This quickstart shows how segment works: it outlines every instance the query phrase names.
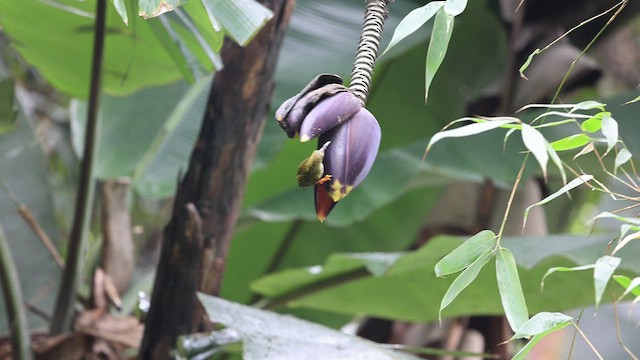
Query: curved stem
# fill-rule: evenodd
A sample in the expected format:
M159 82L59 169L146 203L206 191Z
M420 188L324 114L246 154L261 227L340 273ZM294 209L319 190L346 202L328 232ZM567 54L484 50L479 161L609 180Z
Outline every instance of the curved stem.
M393 0L367 0L367 2L363 24L354 62L351 77L350 88L363 105L366 103L370 86L373 71L377 57L380 41L383 31L384 23L388 16L388 4Z
M10 330L12 350L12 357L15 359L24 360L33 359L33 354L31 350L31 343L25 308L23 305L23 296L15 264L12 257L8 243L1 226L0 227L0 283L7 313L7 318L10 326Z
M75 206L75 210L66 264L63 274L62 282L57 297L50 332L52 336L70 330L71 326L78 284L81 273L82 255L89 223L94 194L95 181L93 171L94 160L97 147L98 118L97 114L98 110L105 33L106 11L106 0L98 0L96 6L96 19L94 37L94 43L92 59L92 70L88 104L87 125L83 155L81 165L79 186Z

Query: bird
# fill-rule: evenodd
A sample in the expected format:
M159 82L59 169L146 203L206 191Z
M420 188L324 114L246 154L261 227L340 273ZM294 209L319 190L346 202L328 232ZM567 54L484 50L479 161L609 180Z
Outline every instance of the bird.
M316 184L316 183L321 184L331 180L331 175L329 174L323 176L324 172L324 167L323 163L325 151L332 141L327 141L320 149L314 150L310 156L302 161L299 166L297 172L297 176L296 176L299 187L307 188Z

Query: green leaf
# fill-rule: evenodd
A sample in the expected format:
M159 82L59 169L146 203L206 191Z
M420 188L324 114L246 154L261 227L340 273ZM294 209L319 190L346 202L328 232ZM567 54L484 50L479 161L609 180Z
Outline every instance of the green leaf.
M550 333L557 331L573 323L573 318L567 315L560 313L542 312L535 315L521 326L521 327L512 338L512 339L533 337L522 349L515 354L512 360L524 360L526 356L540 340Z
M536 314L524 323L517 330L512 338L515 339L525 338L536 335L545 335L551 332L559 330L571 324L573 320L573 317L557 312L541 312Z
M527 149L532 153L539 164L545 179L547 178L547 164L549 157L547 150L547 143L548 143L544 137L540 132L529 125L522 123L522 139Z
M153 18L165 13L171 11L187 2L187 0L138 0L138 15L146 19Z
M201 50L216 70L220 70L224 67L221 56L217 52L221 49L223 35L211 30L210 23L202 2L195 1L185 4L181 9L176 9L175 13L182 26L175 27L179 36L182 31L192 36L197 42L200 48L193 50ZM185 61L190 62L190 66L194 71L198 78L203 76L201 68L194 58L185 56ZM187 46L190 44L180 40Z
M546 334L540 334L532 337L512 358L512 360L524 360L531 350L543 339Z
M501 127L507 124L515 123L518 120L514 118L515 119L494 120L475 123L476 122L454 129L441 131L433 135L428 144L425 152L429 152L431 147L437 142L445 138L465 137L482 133Z
M398 43L408 36L412 34L416 31L435 15L436 13L445 3L444 1L435 1L427 3L427 4L412 11L403 18L396 28L388 45L382 54L382 56Z
M447 0L444 7L446 12L451 15L454 16L460 15L465 9L467 5L467 0Z
M568 112L572 113L576 111L585 110L598 109L605 112L605 108L606 104L597 101L591 100L587 100L589 101L584 101L579 103L572 106L570 111Z
M564 183L565 185L567 181L566 174L564 167L561 160L556 152L553 148L549 143L545 141L545 146L550 158L554 164L557 168L561 175L563 185Z
M273 13L266 7L254 0L201 0L206 9L208 14L214 14L215 16L211 21L214 25L218 20L227 34L236 42L242 46L246 46L249 42L268 21L273 17Z
M532 208L536 206L543 205L551 201L573 189L593 179L593 175L582 175L574 179L555 192L536 203L531 205L526 208L524 213L523 228L526 224L529 212Z
M427 102L430 86L438 70L444 59L454 26L454 16L448 13L442 8L437 11L432 32L428 50L426 62L425 85L425 103Z
M517 111L517 112L521 112L527 109L535 108L554 109L568 109L573 107L577 105L573 104L544 104L532 103L524 106Z
M624 105L626 105L640 101L640 95L636 97L631 100L628 101L623 104Z
M619 283L625 289L624 293L620 296L620 300L630 293L636 296L640 296L640 277L635 277L633 280L628 277L623 275L614 275L613 277L615 281Z
M458 272L462 270L471 264L480 256L487 251L491 250L496 247L497 242L495 233L489 230L483 230L470 238L446 256L435 265L435 274L439 277Z
M125 1L123 0L113 0L115 10L121 18L125 25L128 25L128 16L126 8Z
M625 148L621 148L616 156L615 161L614 170L614 174L616 173L618 168L626 163L632 158L632 154Z
M618 220L618 221L633 225L640 226L640 219L633 217L625 217L615 214L608 212L601 212L601 213L595 216L594 219L597 219L610 218Z
M488 250L483 253L460 274L453 282L443 297L440 306L439 313L455 300L458 295L475 280L482 269L491 259L494 255L494 251Z
M147 197L158 198L168 197L175 193L176 179L181 169L186 168L191 153L198 134L203 116L212 79L212 75L199 80L192 86L187 91L173 108L166 120L144 152L136 161L132 176L134 187L137 193ZM120 131L127 131L123 127Z
M570 150L581 147L585 145L592 140L586 135L581 133L572 135L566 137L555 141L551 143L552 148L557 151L563 151Z
M587 265L578 266L572 267L555 267L549 268L542 278L540 284L541 289L545 288L544 287L544 282L547 277L556 272L573 272L587 270L595 268L595 264L589 264Z
M594 143L592 142L590 142L579 151L573 158L573 160L575 160L579 157L587 154L591 152L595 149Z
M538 48L528 56L527 59L520 68L519 71L521 77L527 80L529 79L524 75L524 71L528 68L532 61L534 56L540 54L542 50Z
M605 113L602 117L602 128L601 130L606 139L608 145L607 152L608 152L615 146L618 141L618 125L616 121L611 117L609 113Z
M205 78L193 86L197 87L190 92L188 87L183 81L168 86L149 88L127 97L115 97L103 94L99 115L104 119L102 124L98 154L95 166L96 177L108 179L132 175L138 166L147 166L138 163L144 156L145 162L153 158L149 151L162 151L163 158L155 160L149 165L150 169L135 175L143 175L145 186L149 186L143 192L160 194L174 188L178 169L184 168L198 131L198 126L206 105L207 85L212 80ZM86 120L86 103L77 100L72 103L71 120L74 148L79 156L84 142L83 124ZM167 138L169 129L178 132L166 140L174 143L159 147L160 143L156 143L150 150L155 138ZM160 181L153 185L152 179ZM180 118L180 125L174 125ZM166 146L170 152L164 152ZM112 146L115 142L120 146ZM174 148L178 153L173 153Z
M631 241L634 240L640 239L640 231L638 231L631 234L624 236L619 242L614 249L612 253L614 255Z
M433 270L437 262L464 242L460 237L437 236L418 250L406 253L381 277L367 276L320 289L313 280L324 281L308 271L308 267L300 268L303 264L321 263L331 251L326 246L331 246L332 251L340 251L337 245L346 251L379 251L382 246L393 252L406 247L409 243L392 244L400 239L411 239L412 235L405 223L390 233L379 223L398 212L410 215L407 204L398 204L393 210L374 216L368 222L344 228L334 229L315 223L305 224L297 242L289 251L297 257L285 261L282 268L293 267L300 271L298 282L319 290L290 300L286 304L289 309L303 309L349 315L366 315L398 320L425 322L437 320L440 303L455 277L436 278ZM603 234L590 236L558 235L539 237L504 237L501 244L511 250L515 258L528 309L532 313L549 310L549 304L554 304L554 310L563 311L582 306L593 297L593 272L575 272L567 276L558 276L546 282L544 292L540 292L540 280L550 267L572 267L588 264L601 255L602 250L615 234ZM441 313L443 318L476 314L503 315L504 311L496 282L494 262L489 262L474 281ZM263 224L234 243L229 264L244 275L254 263L265 264L253 256L241 262L241 254L270 253L276 250L266 250L254 241L256 237L265 237L267 225L274 227L279 224ZM634 260L640 249L640 242L629 244L630 250L621 255L623 260L619 268L635 276L640 273L640 264ZM273 286L278 286L282 291L279 295L298 291L300 287L293 284L288 269L269 276ZM286 227L281 234L273 235L277 239L264 239L271 242L283 237ZM420 224L417 220L411 231L419 231ZM400 217L391 219L391 223L402 221ZM603 302L613 300L605 296ZM373 239L371 233L379 234ZM413 199L417 195L407 195Z
M11 44L30 65L35 67L50 84L65 94L85 100L88 94L93 36L95 1L67 1L73 4L74 12L64 11L49 4L60 2L31 0L18 2L9 0L0 0L1 25ZM121 95L130 94L144 87L164 85L178 80L183 75L158 41L151 28L149 22L138 16L129 17L129 26L125 25L113 6L108 6L107 10L105 48L104 69L102 83L104 93ZM181 34L185 42L201 62L207 60L203 50L197 51L199 46L193 35ZM218 36L221 42L222 34L216 35L211 31L210 37ZM203 63L208 72L212 66Z
M336 359L367 358L385 360L418 360L414 356L394 351L386 348L382 345L293 317L289 315L282 315L230 302L226 300L208 295L199 293L198 297L212 322L221 324L237 333L243 341L243 359L247 360L280 359L291 359L300 358L300 354L321 354L323 359Z
M515 260L512 253L506 248L500 248L496 255L496 277L501 299L505 312L506 317L512 330L516 331L529 319L528 312Z
M188 48L183 44L181 39L172 28L166 17L162 17L157 19L148 20L149 25L167 53L173 59L174 63L181 73L184 79L190 83L194 83L196 73L193 68L190 67L191 64L196 65L191 61L188 60L193 58ZM200 70L196 70L197 72L201 72Z
M279 272L276 274L264 276L258 280L251 283L251 290L270 297L276 297L320 281L336 278L348 273L352 273L360 269L365 268L372 276L383 276L391 266L393 266L405 253L343 253L331 255L324 265L318 265L300 269L290 269Z
M603 256L596 261L594 269L595 302L597 308L601 302L602 296L608 283L616 269L620 264L621 258L610 256Z
M552 116L557 116L561 117L568 118L567 120L558 121L549 123L546 123L536 126L536 128L555 126L573 122L578 118L588 119L592 116L587 115L572 113L563 112L557 111L549 111L541 114L535 117L532 123L537 121L540 119Z
M593 133L600 130L602 127L602 115L605 113L600 113L584 121L581 125L582 130L589 133Z
M351 254L344 254L343 256L349 257L363 262L367 270L374 276L384 276L388 269L396 263L398 259L402 257L406 253L353 253Z

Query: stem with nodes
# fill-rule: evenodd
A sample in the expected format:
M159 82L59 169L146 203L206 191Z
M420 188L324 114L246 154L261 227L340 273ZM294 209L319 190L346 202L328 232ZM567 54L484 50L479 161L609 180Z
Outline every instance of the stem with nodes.
M351 76L350 89L363 105L366 103L371 82L372 73L374 68L383 31L384 23L387 18L389 13L388 6L393 0L367 0L366 9L359 42L357 48Z

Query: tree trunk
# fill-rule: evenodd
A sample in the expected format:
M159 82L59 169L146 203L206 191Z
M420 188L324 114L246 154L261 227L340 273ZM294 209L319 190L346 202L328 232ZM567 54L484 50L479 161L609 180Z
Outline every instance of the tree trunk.
M190 159L189 167L178 187L172 218L166 228L144 336L139 355L141 359L166 359L175 345L178 335L192 332L198 326L196 290L215 295L219 292L233 230L240 211L246 183L266 116L270 107L276 61L295 1L291 0L264 0L264 4L272 9L274 17L245 48L226 40L221 53L225 68L215 75L202 127Z

